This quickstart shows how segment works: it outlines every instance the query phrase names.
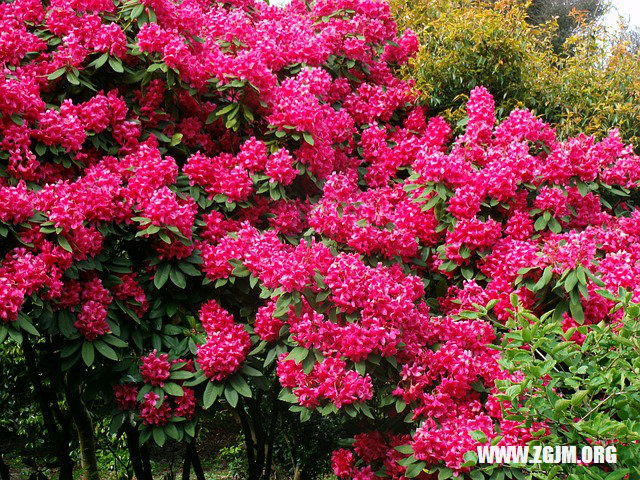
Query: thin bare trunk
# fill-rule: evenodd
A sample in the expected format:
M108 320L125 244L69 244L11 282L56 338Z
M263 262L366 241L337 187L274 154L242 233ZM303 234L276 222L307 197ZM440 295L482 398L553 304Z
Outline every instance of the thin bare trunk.
M77 387L73 389L67 388L69 406L72 418L77 432L79 444L81 462L84 480L100 480L96 454L96 444L92 421L89 413L82 399L80 389Z
M127 421L125 429L127 438L127 445L129 450L129 454L134 473L137 480L152 480L151 475L145 470L139 445L139 432Z
M183 463L182 476L182 480L189 480L190 478L191 460L191 451L189 447L189 445L187 445L185 449L185 454Z
M69 443L66 435L59 430L54 418L52 407L57 401L49 390L42 381L36 361L35 353L28 339L24 337L22 345L27 371L32 383L43 418L44 424L48 434L52 449L58 461L59 469L59 480L73 480L73 462L69 454Z
M10 480L10 476L9 467L4 463L1 453L0 455L0 479L5 480Z
M191 450L191 462L193 466L194 471L197 480L205 480L204 472L201 464L195 440L189 444L187 448Z
M149 451L146 445L141 445L140 450L141 456L144 470L145 470L146 479L153 480Z

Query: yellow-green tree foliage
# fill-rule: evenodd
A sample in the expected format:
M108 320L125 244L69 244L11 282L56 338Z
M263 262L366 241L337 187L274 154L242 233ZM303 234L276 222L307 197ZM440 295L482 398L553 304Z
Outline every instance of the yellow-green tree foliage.
M496 98L498 116L506 115L513 107L527 107L557 126L560 135L566 136L580 131L604 137L612 127L618 127L625 140L640 146L640 58L621 38L612 39L598 26L585 24L565 45L563 53L555 54L552 46L555 23L536 26L527 22L527 2L522 0L483 1L479 0L390 0L400 27L412 29L418 36L421 46L417 56L407 69L406 74L414 79L432 113L440 113L454 123L463 119L466 96L475 85L485 85Z

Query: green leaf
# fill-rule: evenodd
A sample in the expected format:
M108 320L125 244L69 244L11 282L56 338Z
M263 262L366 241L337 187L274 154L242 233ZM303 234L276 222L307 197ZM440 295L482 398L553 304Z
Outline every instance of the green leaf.
M112 434L116 434L117 432L123 424L124 422L124 412L121 412L112 417L112 419L110 423L110 433Z
M224 391L224 395L226 399L230 406L235 408L237 405L239 399L238 394L236 390L232 388L225 388Z
M93 364L95 356L94 346L91 342L85 341L83 344L81 354L84 362L87 366L91 366Z
M472 451L470 451L465 453L463 457L465 461L461 466L462 467L468 467L475 466L478 462L477 453Z
M119 359L115 351L109 346L101 340L95 340L94 343L95 349L103 356L111 360L116 361Z
M440 197L436 195L433 195L429 200L422 208L422 210L426 211L432 209L434 206L440 202Z
M303 137L306 143L307 143L312 146L315 144L313 137L311 134L307 132L303 132Z
M547 220L542 216L535 221L534 226L534 227L536 231L540 231L544 229L547 225Z
M16 320L15 323L18 326L23 330L35 336L40 336L40 334L33 324L29 318L25 315L21 313Z
M303 361L308 356L309 352L309 350L308 350L303 347L296 347L285 357L285 361L288 360L293 360L297 363L299 363Z
M417 461L413 454L411 456L404 458L398 461L398 464L404 466L408 466L416 462Z
M191 438L195 437L195 423L193 420L184 424L184 430Z
M66 71L66 67L62 67L60 68L48 75L48 80L53 80L58 78L62 76Z
M24 124L24 120L20 115L13 113L10 118L16 125L21 126Z
M119 73L123 73L124 71L122 63L120 59L115 57L109 57L108 61L110 66L115 72Z
M165 382L164 386L162 387L165 392L170 395L174 396L179 397L184 395L184 392L181 386L176 383L172 382Z
M106 53L104 53L89 64L88 67L95 67L95 69L98 69L104 65L107 61L109 57L108 53L104 52Z
M240 372L248 376L259 377L263 375L260 371L254 368L247 365L244 365L240 371Z
M65 337L70 338L77 334L78 332L74 325L74 321L73 314L67 310L61 310L58 314L58 326L61 332Z
M143 13L145 6L144 4L140 4L133 8L130 14L130 18L132 19L136 19L138 17Z
M157 270L154 276L154 284L158 290L166 283L169 277L171 270L171 266L169 263L165 263L160 265Z
M626 476L631 471L627 468L623 468L621 469L612 471L606 476L604 480L619 480Z
M186 280L184 274L177 269L175 268L171 268L170 273L170 277L173 284L182 289L186 288Z
M587 184L581 181L578 181L577 184L577 188L581 196L583 197L587 195L589 190Z
M569 306L571 314L571 315L576 322L581 325L584 323L584 314L582 306L578 301L578 303L574 302L571 302Z
M564 399L561 399L557 400L554 406L554 410L557 412L561 412L567 409L571 404L570 400Z
M413 447L410 445L402 445L395 447L395 450L403 454L411 455L415 452L414 451Z
M68 82L73 85L79 85L80 83L78 76L74 73L74 72L71 71L67 72L66 77Z
M171 381L172 380L180 380L189 379L193 377L193 373L185 370L177 370L179 371L172 372L170 376Z
M438 475L438 480L446 480L452 477L453 477L453 473L454 473L452 469L445 467L440 467Z
M572 270L567 276L565 280L564 285L566 291L569 292L575 287L578 282L578 276L576 271Z
M579 390L572 396L571 400L571 404L572 406L576 406L581 404L588 393L588 391L586 390Z
M67 239L63 236L59 236L58 235L57 240L60 246L65 250L69 252L73 252L72 248L69 243Z
M230 103L224 107L219 110L218 110L214 113L218 116L221 116L225 114L238 107L238 104L234 103Z
M128 346L128 343L113 335L109 334L102 337L101 340L115 347L120 348L124 348Z
M21 344L23 340L23 336L21 332L19 330L12 328L6 328L6 326L3 330L8 333L10 338L19 345Z
M242 396L250 398L252 395L251 389L247 383L244 379L240 374L235 374L229 378L229 382L232 387Z
M419 463L414 463L408 466L404 475L407 478L415 478L419 476L424 470L426 466L426 462L417 462Z
M612 301L618 301L618 298L606 289L600 289L596 290L596 294L597 293L604 298L605 298Z
M208 125L214 122L215 122L218 117L216 112L213 112L208 115L208 116L205 123Z
M561 225L556 218L553 217L549 220L548 225L549 229L554 233L559 233L563 230L562 229Z
M198 385L202 383L208 379L204 373L204 372L201 371L197 373L194 379L184 383L185 384L183 385L188 387Z
M152 434L154 440L157 445L161 447L163 446L166 440L166 436L162 428L154 428Z
M212 382L210 380L207 384L203 397L203 409L207 409L211 407L219 395L219 388Z
M476 430L469 432L469 435L475 440L483 444L487 443L488 440L486 435L483 431L479 430Z
M552 266L547 266L544 270L540 278L536 284L531 288L533 288L533 292L536 292L540 290L546 286L549 282L552 276L553 270Z
M73 342L75 343L70 343L66 345L62 349L60 354L61 358L66 358L70 357L78 352L79 349L81 348L82 344L81 342Z
M168 423L168 424L164 426L164 431L167 436L175 440L179 440L180 439L180 435L176 427L173 423Z
M183 134L181 133L175 133L172 137L171 139L170 146L175 146L181 143L183 136Z

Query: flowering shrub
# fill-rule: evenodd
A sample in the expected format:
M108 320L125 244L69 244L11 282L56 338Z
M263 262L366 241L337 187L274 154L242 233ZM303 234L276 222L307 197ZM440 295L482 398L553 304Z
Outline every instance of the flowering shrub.
M195 438L199 410L220 403L236 410L245 433L250 478L269 478L277 416L342 414L360 420L352 446L334 453L334 471L341 478L425 478L469 471L465 453L480 444L476 431L497 444L525 443L548 432L546 423L515 421L495 384L518 379L501 366L493 322L503 325L512 317L511 295L516 293L525 309L552 313L565 329L620 320L598 289L632 288L638 278L638 214L634 207L640 160L614 131L601 142L585 135L559 142L552 128L526 110L517 110L497 126L493 98L482 86L471 91L464 134L451 140L451 128L440 118L427 119L412 85L397 78L394 70L418 48L411 31L399 38L387 4L377 0L324 0L307 5L299 0L282 9L251 1L211 2L202 0L125 2L17 0L3 5L1 139L3 205L0 220L4 258L0 264L0 338L30 342L38 337L67 374L51 381L61 392L78 391L84 404L98 400L113 407L112 430L162 445L169 439L190 442ZM263 400L272 414L269 429L257 423ZM83 423L82 409L71 411L77 424Z

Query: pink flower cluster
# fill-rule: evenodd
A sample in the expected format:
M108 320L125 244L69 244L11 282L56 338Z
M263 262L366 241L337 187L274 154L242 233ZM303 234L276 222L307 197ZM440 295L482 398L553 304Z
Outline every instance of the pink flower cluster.
M388 477L397 480L401 480L405 478L406 467L397 463L406 456L397 451L395 447L405 444L409 441L409 435L394 435L390 433L384 433L377 431L370 431L354 435L353 450L341 449L334 451L332 457L332 468L337 477L343 479L353 479L357 478L375 480L375 476L372 469L371 464L382 464ZM364 467L356 467L358 459L366 464ZM415 478L428 478L424 473Z
M106 321L107 313L107 309L112 300L112 298L108 290L104 288L100 279L97 277L86 282L81 296L82 300L77 320L74 324L75 328L84 336L86 340L92 341L110 331L110 327Z
M154 392L149 392L144 396L144 400L140 407L140 414L145 424L156 427L160 427L165 425L171 417L171 406L166 402L162 401L158 407L158 401L160 400L160 396Z
M113 388L116 406L123 411L133 411L137 410L144 424L153 427L162 427L173 417L180 417L188 420L194 418L196 405L195 393L193 389L182 386L183 395L177 396L164 394L162 399L155 389L145 394L142 401L138 401L140 390L139 384L129 383L117 385ZM165 382L170 378L172 366L179 362L182 366L177 370L194 371L192 360L179 359L168 362L168 354L158 354L155 350L142 359L140 371L144 383L155 387L163 387ZM178 385L185 380L176 379Z
M309 374L305 373L302 365L292 360L286 360L287 354L282 354L278 361L277 373L281 384L287 388L291 388L298 399L300 405L311 408L317 407L322 402L326 400L334 404L337 408L357 402L363 402L371 399L373 394L371 379L369 375L362 376L355 371L346 369L346 363L337 357L329 357L314 365L312 370Z
M200 319L207 333L207 342L198 346L197 357L200 368L211 381L219 381L223 380L240 369L251 347L251 342L248 334L240 324L235 324L232 316L218 304L214 299L202 306L200 313Z
M162 387L170 375L170 364L168 361L168 354L164 353L157 355L157 350L154 350L146 356L141 358L142 362L140 368L140 372L145 382L154 386L158 386Z
M126 383L128 384L117 385L113 387L116 405L119 409L125 411L134 410L138 405L137 397L139 392L138 387L132 383Z

